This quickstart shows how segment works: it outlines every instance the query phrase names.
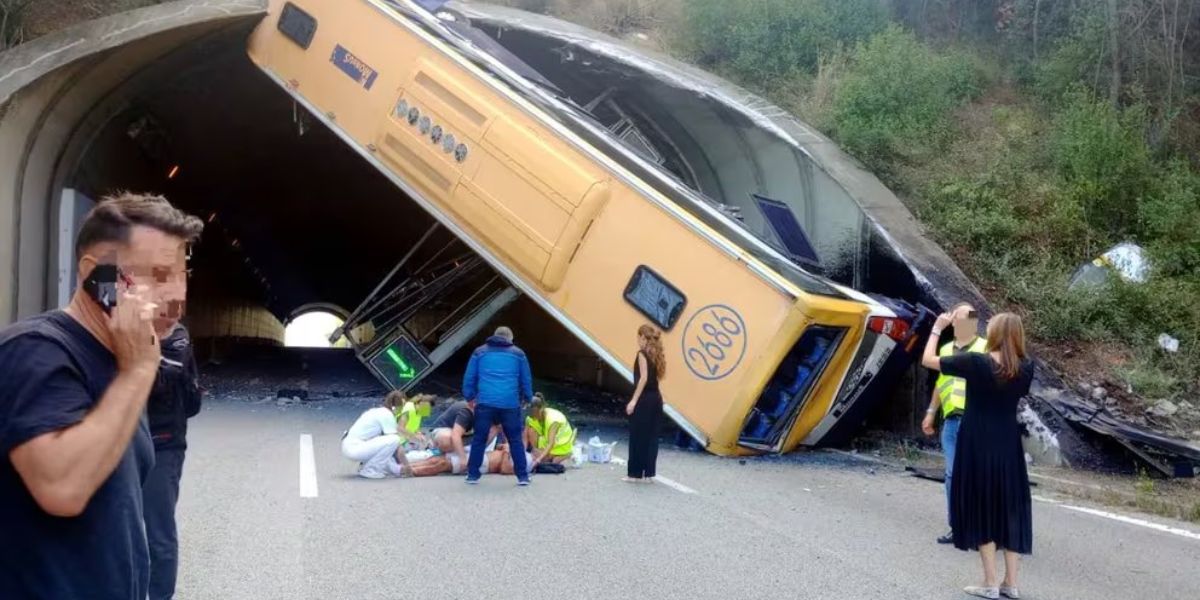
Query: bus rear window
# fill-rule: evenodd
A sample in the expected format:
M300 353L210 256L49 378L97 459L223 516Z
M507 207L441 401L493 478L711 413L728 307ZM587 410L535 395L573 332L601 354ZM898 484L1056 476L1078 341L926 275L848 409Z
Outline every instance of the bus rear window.
M781 363L757 402L748 415L739 440L744 445L769 449L777 444L790 427L812 388L824 371L845 330L841 328L813 326L808 328Z

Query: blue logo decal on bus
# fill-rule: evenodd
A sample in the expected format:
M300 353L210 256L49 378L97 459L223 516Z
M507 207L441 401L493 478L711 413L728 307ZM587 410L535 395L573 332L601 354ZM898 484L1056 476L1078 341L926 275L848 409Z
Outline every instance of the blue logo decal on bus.
M745 323L740 314L732 308L724 305L712 304L699 309L688 321L683 331L682 348L685 362L690 370L698 377L705 380L718 380L727 376L737 368L744 357L747 346L747 336Z
M370 67L364 62L339 44L335 46L330 60L339 69L368 90L372 87L377 75L377 71Z

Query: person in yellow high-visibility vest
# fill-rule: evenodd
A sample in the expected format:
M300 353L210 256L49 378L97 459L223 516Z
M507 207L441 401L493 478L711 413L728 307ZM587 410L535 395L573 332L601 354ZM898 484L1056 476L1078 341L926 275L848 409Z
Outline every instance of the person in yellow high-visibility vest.
M532 449L533 462L530 468L544 462L561 463L572 457L576 433L562 412L549 407L541 394L537 393L531 401L526 421L525 438L526 447Z
M945 492L947 499L947 514L949 515L949 501L955 455L961 418L965 410L968 394L966 381L961 378L938 374L931 400L922 424L923 433L932 437L935 432L934 424L937 413L941 413L943 421L941 439L945 462ZM938 355L944 357L970 352L985 354L987 339L978 335L978 316L974 308L966 303L959 303L950 312L953 316L954 339L940 347ZM954 540L952 531L936 539L939 544L949 544Z
M394 415L396 419L402 447L417 450L423 450L429 445L425 435L420 430L423 418L429 415L431 395L421 394L408 399L403 391L395 390L387 395L392 398L391 404L394 408Z

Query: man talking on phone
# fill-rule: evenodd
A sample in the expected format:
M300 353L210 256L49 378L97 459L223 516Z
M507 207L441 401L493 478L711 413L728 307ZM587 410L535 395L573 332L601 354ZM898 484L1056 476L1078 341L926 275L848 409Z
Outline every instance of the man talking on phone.
M142 484L154 461L154 450L144 414L147 400L160 367L160 336L168 332L181 315L186 289L186 248L199 238L204 223L174 208L162 197L124 193L103 199L84 219L75 246L80 285L66 308L31 317L0 330L0 496L0 526L5 542L0 544L0 588L6 597L39 599L78 598L144 600L148 593L149 559L143 521Z

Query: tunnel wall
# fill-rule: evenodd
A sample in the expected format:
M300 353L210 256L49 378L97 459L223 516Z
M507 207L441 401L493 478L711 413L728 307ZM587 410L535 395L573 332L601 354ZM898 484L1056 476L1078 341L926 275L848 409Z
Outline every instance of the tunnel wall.
M58 199L65 179L93 135L124 103L125 97L137 87L123 85L154 64L156 59L199 38L226 27L252 22L265 13L265 2L254 0L180 0L98 19L45 36L0 54L0 163L0 326L57 305L58 276L56 263Z

